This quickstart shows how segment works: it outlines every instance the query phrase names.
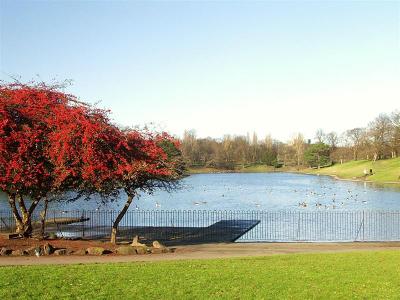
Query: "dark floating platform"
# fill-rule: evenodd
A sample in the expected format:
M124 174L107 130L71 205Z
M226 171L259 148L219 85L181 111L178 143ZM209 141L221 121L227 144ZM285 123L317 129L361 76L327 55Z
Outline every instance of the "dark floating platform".
M225 236L226 242L234 242L242 236L260 223L260 220L221 220L206 228L213 234L217 234L221 236Z
M152 226L124 227L119 228L118 241L130 241L134 236L138 235L144 242L156 240L160 241L169 246L175 245L186 244L217 243L230 242L234 242L249 231L259 224L261 220L221 220L207 227L172 227L164 226L156 227ZM86 238L104 240L108 240L110 233L110 227L106 226L93 227L87 228L82 231L79 226L68 226L63 226L60 233L66 237L80 236Z

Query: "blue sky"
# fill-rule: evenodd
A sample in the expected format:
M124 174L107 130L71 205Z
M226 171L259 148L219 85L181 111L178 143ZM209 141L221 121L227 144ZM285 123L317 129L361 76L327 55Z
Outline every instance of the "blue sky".
M260 2L240 1L197 2L73 1L15 1L1 0L0 78L7 80L12 76L21 76L23 81L38 78L46 81L53 80L74 79L74 85L67 90L89 102L100 102L99 106L111 109L114 121L125 126L152 122L176 135L181 135L185 129L195 129L199 136L220 137L224 134L244 134L255 131L261 136L270 133L275 138L286 140L299 131L312 138L316 129L341 131L366 124L381 112L389 112L400 107L400 1L264 1Z

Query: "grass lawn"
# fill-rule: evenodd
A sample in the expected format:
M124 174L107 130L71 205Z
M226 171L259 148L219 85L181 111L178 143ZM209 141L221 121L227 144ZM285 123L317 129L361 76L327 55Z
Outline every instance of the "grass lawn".
M277 299L398 299L400 294L400 252L392 251L380 251L378 252L361 252L326 254L305 254L270 256L268 257L186 261L174 261L137 263L48 266L0 267L0 299L145 299L211 299L215 298L236 299Z
M317 173L327 175L336 175L341 178L350 179L363 177L363 173L364 169L370 170L372 168L374 175L367 177L367 180L378 182L400 182L400 158L393 159L381 160L374 162L367 160L352 161L341 164L335 164L334 166L311 171L313 173Z
M273 172L277 170L277 169L272 166L262 165L252 165L238 170L239 172L248 173L256 173Z

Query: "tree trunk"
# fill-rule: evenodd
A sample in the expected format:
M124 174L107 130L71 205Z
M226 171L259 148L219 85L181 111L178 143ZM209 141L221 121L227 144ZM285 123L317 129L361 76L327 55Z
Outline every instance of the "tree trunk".
M12 213L16 223L16 231L17 233L21 233L22 230L23 232L23 225L21 217L17 208L15 204L15 200L16 196L15 194L8 194L8 201L10 205Z
M40 200L40 198L34 199L31 205L28 210L21 195L13 194L9 194L8 199L14 218L16 222L16 233L24 237L30 237L32 234L32 230L33 230L31 221L33 212ZM16 199L21 211L21 216L16 205Z
M116 239L118 230L118 226L120 222L124 216L133 200L134 194L128 194L127 202L125 204L123 208L119 213L117 217L113 223L111 235L111 243L116 244Z
M44 204L44 208L40 215L41 215L41 227L40 234L43 240L45 233L45 224L47 212L48 206L48 200L46 197Z
M22 233L24 237L31 237L32 235L33 230L32 223L32 216L35 209L40 201L40 198L36 198L32 201L31 206L30 206L28 211L27 212L25 207L24 207L25 213L23 213L23 220L22 218L23 224L23 233ZM25 205L21 196L23 206L26 206ZM21 206L21 211L23 211L22 208Z
M358 152L357 149L354 149L353 152L353 160L357 161L358 156Z
M16 197L20 208L22 217L22 228L19 228L19 232L17 232L21 234L25 237L27 237L31 236L32 232L31 215L27 209L25 205L25 203L22 196L21 195L17 195L17 197Z

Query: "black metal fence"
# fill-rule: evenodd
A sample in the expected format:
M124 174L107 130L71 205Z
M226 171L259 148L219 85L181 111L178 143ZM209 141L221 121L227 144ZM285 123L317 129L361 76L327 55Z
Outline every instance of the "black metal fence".
M365 241L400 241L400 211L161 211L144 211L136 210L127 212L119 227L119 239L127 240L138 234L142 239L153 240L157 239L168 244L182 244L216 242L270 242ZM118 211L49 211L46 220L46 233L55 233L60 237L71 238L109 239L111 226L117 215ZM10 212L0 212L0 232L11 232L15 230L15 222ZM35 216L33 223L34 231L38 231L40 227L39 217Z

